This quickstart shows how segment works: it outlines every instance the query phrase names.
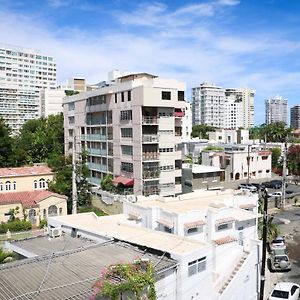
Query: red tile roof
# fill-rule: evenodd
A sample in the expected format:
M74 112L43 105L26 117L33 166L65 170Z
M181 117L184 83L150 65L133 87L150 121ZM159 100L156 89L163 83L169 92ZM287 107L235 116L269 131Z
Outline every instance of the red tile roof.
M51 169L47 166L31 166L33 167L27 166L29 167L25 167L5 168L0 168L0 177L13 176L17 176L36 175L51 174L53 173Z
M24 208L36 207L38 202L39 202L51 196L55 196L61 198L66 199L66 196L61 195L51 192L47 190L37 190L39 191L12 192L4 193L0 193L0 205L7 204L21 203Z
M226 236L219 239L215 240L214 239L215 244L220 245L229 243L233 242L237 240L235 237L230 236Z

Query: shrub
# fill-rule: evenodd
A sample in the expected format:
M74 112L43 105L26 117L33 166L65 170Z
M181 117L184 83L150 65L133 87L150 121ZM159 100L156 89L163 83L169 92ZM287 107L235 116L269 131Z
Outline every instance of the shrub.
M16 221L12 221L5 223L2 222L0 225L0 233L6 233L8 229L9 230L12 232L24 231L31 230L32 226L30 222L22 220L14 220Z

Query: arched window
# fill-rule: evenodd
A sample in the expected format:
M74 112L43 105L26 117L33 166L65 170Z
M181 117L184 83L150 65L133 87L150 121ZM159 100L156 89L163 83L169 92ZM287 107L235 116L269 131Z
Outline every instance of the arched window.
M39 180L39 188L41 189L46 187L46 185L45 178L44 180L43 178Z
M57 211L57 206L53 205L51 205L48 209L48 217L55 216L57 216L58 210Z
M0 191L3 191L3 184L4 183L0 182Z
M38 187L37 180L34 180L34 189L37 189Z
M11 182L9 181L8 180L5 184L5 190L10 191L11 189Z
M14 181L13 184L13 190L16 190L16 181Z

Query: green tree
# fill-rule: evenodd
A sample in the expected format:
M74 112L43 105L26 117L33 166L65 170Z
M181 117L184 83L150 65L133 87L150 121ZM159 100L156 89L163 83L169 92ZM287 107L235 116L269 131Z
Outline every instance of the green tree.
M11 132L10 128L5 124L4 120L0 117L0 167L5 167L9 166L13 164L12 158L13 154L12 149L12 144L13 140L10 136Z
M272 168L277 168L279 165L279 159L281 156L281 149L279 148L272 148L271 153L272 151Z
M101 182L101 189L107 191L112 191L114 187L112 182L112 178L113 179L111 175L106 175Z
M192 128L192 137L197 137L205 139L208 139L208 132L215 131L216 128L211 126L203 125L194 125Z

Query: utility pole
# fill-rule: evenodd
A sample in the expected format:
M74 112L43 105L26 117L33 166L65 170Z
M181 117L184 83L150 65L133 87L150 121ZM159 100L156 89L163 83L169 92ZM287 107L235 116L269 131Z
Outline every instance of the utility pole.
M283 161L282 179L282 198L281 202L282 208L285 208L286 198L286 175L287 171L286 167L287 155L287 139L286 137L284 146Z
M76 214L77 212L77 198L78 198L77 194L76 175L76 136L74 136L72 151L72 214Z
M250 169L250 157L249 153L250 149L249 151L250 145L248 145L248 149L247 164L247 171L248 173L247 182L249 185L250 179L250 173L249 175Z
M260 292L259 299L259 300L263 300L264 298L264 293L265 279L266 281L265 274L266 260L267 240L267 236L268 216L268 212L267 214L268 206L268 197L266 189L265 188L262 195L263 201L263 232L262 239L263 237L262 254L261 274Z

